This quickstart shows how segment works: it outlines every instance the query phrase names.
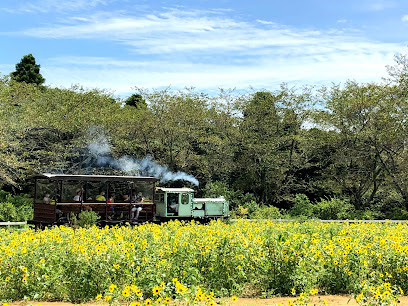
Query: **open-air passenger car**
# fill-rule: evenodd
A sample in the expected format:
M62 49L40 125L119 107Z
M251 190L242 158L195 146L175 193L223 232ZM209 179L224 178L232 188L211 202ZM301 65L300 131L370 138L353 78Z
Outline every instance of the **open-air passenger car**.
M66 224L70 222L73 216L84 210L91 210L100 215L100 224L111 224L120 223L125 221L132 222L136 222L147 221L153 219L155 212L155 206L153 201L155 190L155 185L158 179L151 177L129 176L94 175L75 175L53 174L45 173L34 177L35 181L34 200L34 219L28 223L39 225Z

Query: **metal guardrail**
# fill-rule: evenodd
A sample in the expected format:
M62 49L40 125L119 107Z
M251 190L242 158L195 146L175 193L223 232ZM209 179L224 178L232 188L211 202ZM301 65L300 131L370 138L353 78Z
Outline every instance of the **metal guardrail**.
M408 223L408 220L355 220L331 220L309 219L301 220L295 219L230 219L230 221L234 221L243 220L252 222L261 221L285 222L308 222L313 221L317 222L330 223L383 223Z
M0 222L0 226L7 226L7 227L15 225L26 225L27 223L27 221L23 221L25 222Z

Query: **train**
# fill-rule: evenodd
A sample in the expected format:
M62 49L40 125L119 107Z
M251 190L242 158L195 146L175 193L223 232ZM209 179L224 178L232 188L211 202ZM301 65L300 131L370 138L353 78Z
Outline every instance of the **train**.
M228 201L224 197L214 198L194 198L195 189L187 188L171 188L158 186L159 179L152 177L134 176L98 175L76 175L43 173L33 177L34 181L34 212L33 219L27 222L38 227L71 224L76 220L82 211L94 211L98 216L98 226L130 224L135 225L147 222L159 223L174 220L196 220L203 223L216 219L228 219L230 214Z

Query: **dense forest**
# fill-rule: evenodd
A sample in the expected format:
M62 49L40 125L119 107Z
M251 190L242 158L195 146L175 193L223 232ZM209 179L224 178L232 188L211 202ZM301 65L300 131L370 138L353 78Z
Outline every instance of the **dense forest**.
M87 89L77 86L67 89L44 86L42 77L32 82L28 79L18 78L18 64L14 74L0 77L0 183L3 190L13 194L29 193L31 186L30 176L43 172L74 174L130 174L117 161L130 160L138 165L147 160L172 173L184 173L199 180L198 187L189 180L163 180L161 185L193 187L199 196L226 196L238 215L256 214L257 209L276 207L286 211L274 209L274 213L290 212L294 215L321 216L318 211L346 211L345 217L366 218L408 218L408 61L405 55L398 55L394 65L388 68L388 75L376 83L361 84L354 81L328 87L314 87L292 88L284 83L279 89L239 93L232 90L221 90L217 96L197 92L193 89L175 90L169 88L162 90L135 89L133 96L122 99L105 90ZM103 163L90 145L95 143L109 148L103 152ZM132 167L132 174L145 174L143 168Z

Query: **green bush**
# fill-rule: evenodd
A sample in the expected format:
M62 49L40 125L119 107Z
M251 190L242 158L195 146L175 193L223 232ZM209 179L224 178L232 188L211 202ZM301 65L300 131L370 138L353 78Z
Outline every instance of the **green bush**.
M400 208L395 208L385 214L385 216L386 219L399 220L408 220L408 211L404 209Z
M11 193L1 190L0 191L0 203L10 203L14 208L16 213L11 220L4 220L7 221L25 221L33 219L33 202L31 198L27 195L12 195Z
M251 214L250 213L250 218L253 219L278 219L282 218L282 214L278 208L274 206L262 205L264 206L261 206Z
M313 209L314 211L313 215L318 219L327 220L337 220L348 219L352 218L352 214L354 207L346 200L335 198L329 199L331 200L322 199L314 205Z
M231 216L231 217L235 219L236 218L241 218L246 219L248 216L248 208L242 207L244 206L239 205L237 208L232 211Z
M290 209L289 209L288 213L293 217L303 217L312 218L314 215L314 205L313 205L305 194L297 194L296 193L294 206Z
M91 227L91 226L96 224L97 220L100 219L100 216L96 213L92 211L82 211L78 216L78 220L74 219L74 225L77 226L87 228Z
M373 220L384 219L384 217L380 212L371 210L355 210L350 219L363 220Z
M15 207L12 203L8 202L4 202L0 203L0 221L4 222L11 221L17 221L17 212Z

